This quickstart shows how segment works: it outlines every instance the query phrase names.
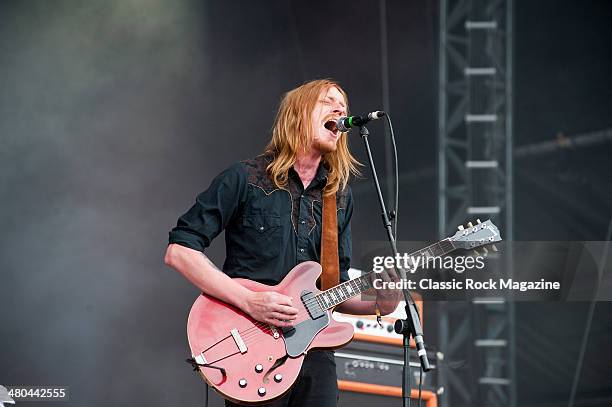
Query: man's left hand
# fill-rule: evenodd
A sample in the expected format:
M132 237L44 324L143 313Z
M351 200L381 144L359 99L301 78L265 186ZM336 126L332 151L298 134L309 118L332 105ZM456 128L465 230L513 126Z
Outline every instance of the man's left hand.
M383 289L379 290L376 290L376 301L382 315L386 315L392 313L397 307L403 296L403 291L399 289ZM376 275L385 282L398 282L399 278L395 269L386 269Z

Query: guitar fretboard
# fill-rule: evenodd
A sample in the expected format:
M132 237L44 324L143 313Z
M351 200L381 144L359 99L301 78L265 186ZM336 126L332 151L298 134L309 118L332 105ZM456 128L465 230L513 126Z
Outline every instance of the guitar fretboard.
M368 272L359 277L352 279L320 293L314 297L322 309L330 309L346 301L351 298L364 292L373 287L373 281L377 278L377 273L373 272ZM443 256L455 250L455 247L450 239L448 238L408 255L407 262L412 269L413 265L412 259L422 257L425 262L437 257Z

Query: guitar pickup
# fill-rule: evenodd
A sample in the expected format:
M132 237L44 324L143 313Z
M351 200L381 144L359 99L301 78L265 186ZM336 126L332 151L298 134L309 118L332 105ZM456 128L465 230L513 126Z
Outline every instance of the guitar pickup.
M312 320L322 317L326 314L316 300L314 293L309 291L303 291L301 294L301 299Z
M241 354L243 354L247 352L247 347L240 335L237 329L231 329L230 333L234 340Z

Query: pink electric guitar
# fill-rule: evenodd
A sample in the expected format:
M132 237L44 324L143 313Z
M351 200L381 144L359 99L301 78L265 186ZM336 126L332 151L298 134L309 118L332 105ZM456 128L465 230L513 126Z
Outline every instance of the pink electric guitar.
M321 267L318 263L309 261L296 265L277 286L270 286L244 279L234 280L253 291L275 291L294 298L293 306L300 310L293 326L289 328L279 328L254 320L237 308L204 294L200 295L190 311L187 327L188 339L194 361L205 380L225 398L240 404L259 404L268 402L281 396L288 391L298 376L305 353L314 348L333 349L341 347L353 338L353 325L336 321L331 317L334 307L371 288L376 274L371 272L322 292L316 288L316 282L321 272ZM455 235L414 253L410 256L439 257L458 249L471 249L501 241L497 227L489 220L466 228L461 227Z

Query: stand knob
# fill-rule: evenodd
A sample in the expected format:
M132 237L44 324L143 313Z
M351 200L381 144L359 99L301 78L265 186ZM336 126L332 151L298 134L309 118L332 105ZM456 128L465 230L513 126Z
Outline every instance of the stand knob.
M394 331L398 334L402 334L406 333L409 334L410 327L409 326L404 320L400 319L399 319L395 321L394 326Z

